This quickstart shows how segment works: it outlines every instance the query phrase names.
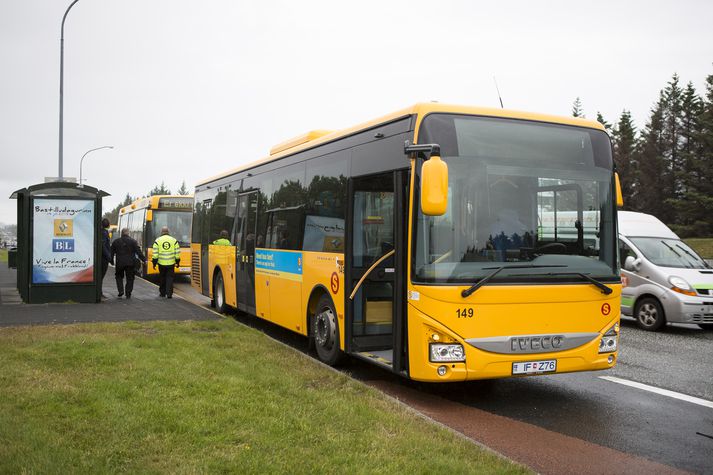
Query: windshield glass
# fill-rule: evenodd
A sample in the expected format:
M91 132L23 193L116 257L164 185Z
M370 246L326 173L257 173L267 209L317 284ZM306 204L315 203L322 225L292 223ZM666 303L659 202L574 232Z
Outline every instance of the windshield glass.
M440 144L442 158L448 165L448 208L444 216L424 216L419 208L415 225L415 254L413 258L413 281L425 283L473 283L501 266L518 266L500 271L492 281L581 280L580 273L602 280L618 280L614 216L612 163L610 142L605 133L597 130L517 120L438 114L431 114L424 119L418 142Z
M682 241L677 239L647 237L631 238L630 239L649 261L656 265L664 267L702 269L709 267L705 262L695 251Z
M192 211L154 211L151 223L151 235L148 241L151 244L157 237L161 235L161 227L168 226L170 235L178 240L180 247L190 247L190 238L192 215Z

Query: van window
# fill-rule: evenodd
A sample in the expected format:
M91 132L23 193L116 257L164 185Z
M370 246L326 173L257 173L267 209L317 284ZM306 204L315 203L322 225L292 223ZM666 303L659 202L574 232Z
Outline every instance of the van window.
M676 268L686 268L701 269L710 267L705 262L695 251L682 241L677 239L648 237L629 238L650 262L658 266Z
M620 260L622 267L625 262L627 257L631 256L635 259L639 256L632 250L633 249L624 242L620 238L619 242L620 256Z

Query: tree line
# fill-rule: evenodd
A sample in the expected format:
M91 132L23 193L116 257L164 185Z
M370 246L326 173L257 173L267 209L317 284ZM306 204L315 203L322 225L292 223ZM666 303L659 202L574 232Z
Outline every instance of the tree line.
M684 86L675 73L660 94L643 129L637 130L633 122L630 111L624 110L615 125L610 124L597 112L597 120L604 125L612 138L614 160L620 176L624 198L624 209L652 214L660 219L682 237L713 237L713 74L706 77L705 92L701 96L690 81ZM576 117L583 117L581 101L578 97L573 103L572 114Z
M113 209L103 215L103 217L109 220L111 224L116 224L118 221L118 215L120 210L138 199L155 195L168 195L172 194L170 189L162 181L160 185L154 187L145 195L132 197L128 192L124 199ZM176 193L178 195L186 195L190 194L189 190L187 189L185 179Z

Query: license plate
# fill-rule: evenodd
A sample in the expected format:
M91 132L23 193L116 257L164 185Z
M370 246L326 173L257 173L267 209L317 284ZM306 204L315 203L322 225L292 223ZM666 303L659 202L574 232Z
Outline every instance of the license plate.
M556 372L556 360L545 360L543 361L537 361L517 362L513 363L512 370L512 375L521 374L537 374L551 372Z
M190 272L191 268L189 267L180 267L179 270L181 272Z

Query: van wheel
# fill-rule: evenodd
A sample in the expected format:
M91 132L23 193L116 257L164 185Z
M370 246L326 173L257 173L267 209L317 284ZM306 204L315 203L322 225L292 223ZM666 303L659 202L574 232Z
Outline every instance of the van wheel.
M227 312L227 306L225 300L225 290L223 278L220 272L216 274L213 286L213 301L216 311L222 314Z
M325 294L320 298L314 314L311 319L312 334L319 359L327 365L333 366L339 363L342 359L344 355L340 348L339 326L338 325L337 315L330 297Z
M658 331L666 322L664 311L660 303L657 299L650 297L646 297L637 302L634 314L637 324L641 329L649 331Z

